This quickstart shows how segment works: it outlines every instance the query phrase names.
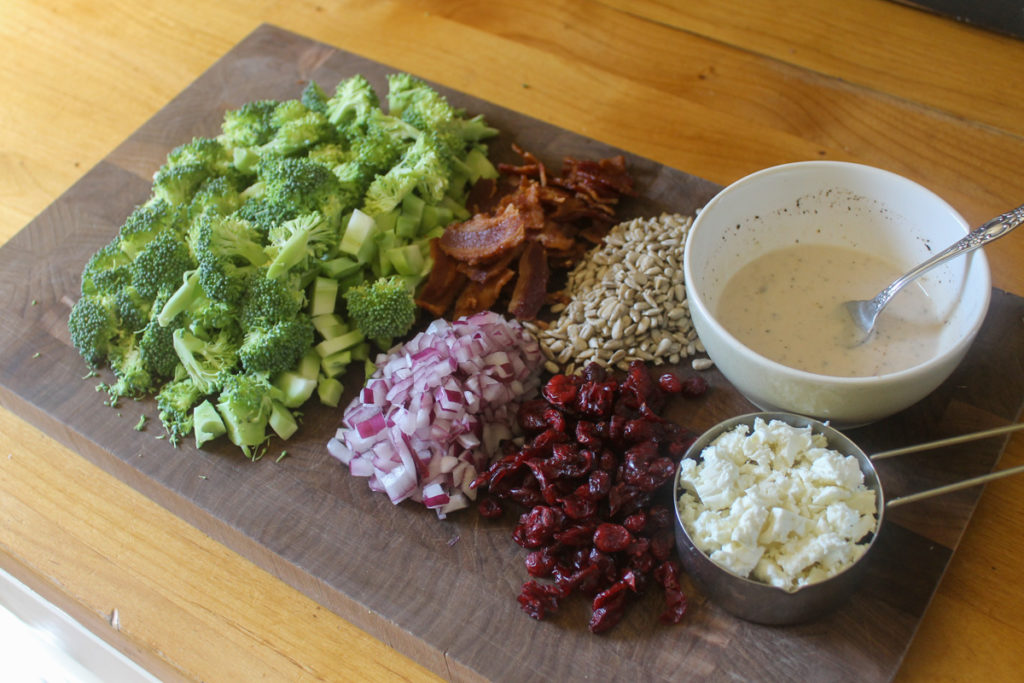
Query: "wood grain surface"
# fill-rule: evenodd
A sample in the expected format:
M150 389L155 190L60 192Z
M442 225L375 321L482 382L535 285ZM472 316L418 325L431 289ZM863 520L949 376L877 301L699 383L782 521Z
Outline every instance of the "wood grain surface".
M130 187L144 177L145 158L115 147L264 20L438 82L720 184L772 163L805 158L849 158L895 169L937 190L975 223L1020 202L1021 108L1000 92L1020 85L1021 44L885 2L860 0L824 11L812 1L708 4L550 2L546 3L186 3L153 7L137 3L2 3L0 22L9 67L0 76L9 95L2 104L0 218L8 239L104 158L122 155L110 171ZM364 614L345 620L323 607L322 588L298 592L294 565L276 562L266 571L219 543L228 539L197 531L198 519L183 519L152 503L160 491L137 494L147 475L127 486L90 462L103 447L83 443L84 459L62 445L75 436L57 428L54 440L29 426L46 416L4 412L0 426L10 457L1 458L0 562L163 676L210 680L428 678L433 675L412 661L426 662L444 678L467 674L457 665L440 670L430 646L419 650L396 622L372 625ZM917 633L899 679L1013 679L1024 658L1010 643L1022 637L1022 597L1013 584L1021 570L1021 483L991 483ZM1019 352L1000 368L979 373L992 404L978 407L954 394L925 410L950 433L1006 418L992 407L1021 386ZM996 287L1022 293L1024 242L1013 235L990 254ZM42 326L39 350L45 363L62 322L52 317L40 321L26 308L9 325L31 319ZM117 212L109 198L91 196L78 220L97 227ZM922 537L953 545L946 530L925 514L901 521ZM64 289L68 275L17 265L30 283L51 282L38 300ZM964 458L949 453L922 464L929 480L954 474ZM13 366L4 347L4 367L22 367L38 385L56 372L21 355ZM998 351L1019 332L1020 313L1008 315L994 345ZM26 301L26 280L5 277L4 299ZM1002 465L1021 463L1024 442L1011 438ZM730 653L732 634L723 628L706 638ZM114 607L119 609L120 631L108 625ZM33 389L51 402L60 389ZM813 647L819 633L805 633L800 643ZM135 464L117 474L130 480ZM409 660L388 646L400 643Z

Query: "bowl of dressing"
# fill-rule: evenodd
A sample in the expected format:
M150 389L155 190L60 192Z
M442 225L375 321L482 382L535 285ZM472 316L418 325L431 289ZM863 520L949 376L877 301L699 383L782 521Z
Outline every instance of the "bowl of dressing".
M719 370L747 399L761 410L792 412L847 427L869 423L898 412L925 397L950 375L971 345L987 313L991 292L990 271L981 249L934 268L901 291L880 316L873 335L859 344L843 301L870 298L891 281L971 230L961 215L939 196L913 181L883 169L848 162L810 161L771 167L742 178L719 192L696 216L688 236L684 259L684 273L691 318L699 337Z

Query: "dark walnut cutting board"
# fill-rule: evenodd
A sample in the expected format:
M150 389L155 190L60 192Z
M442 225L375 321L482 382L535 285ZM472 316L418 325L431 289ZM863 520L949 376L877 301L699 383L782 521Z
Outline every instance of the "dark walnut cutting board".
M340 411L311 406L299 434L286 445L290 457L249 462L226 442L200 452L188 441L176 449L154 437L161 432L152 401L123 402L118 412L105 406L68 338L65 320L78 292L81 268L92 253L109 241L132 208L147 199L152 175L171 148L198 135L217 135L223 111L257 98L296 98L307 80L314 79L330 91L339 79L361 72L386 94L385 75L394 69L265 25L238 45L0 249L0 398L5 406L221 542L437 673L458 680L665 680L745 678L764 680L887 680L895 673L979 497L978 488L895 509L888 517L863 586L838 613L817 622L786 628L760 627L734 619L690 590L691 609L683 624L667 627L656 622L662 601L658 590L642 598L614 631L598 637L587 632L588 606L583 599L569 600L555 617L542 623L529 619L514 600L525 577L523 551L510 540L513 519L486 521L469 509L440 522L433 513L411 503L395 507L330 457L323 446L338 425ZM899 415L851 433L869 452L998 425L1018 418L1024 392L1024 300L995 290L988 320L968 358L949 381L926 400ZM564 156L593 158L618 154L618 150L473 98L442 89L456 105L481 114L504 134L490 144L495 159L515 160L509 146L514 141L557 169ZM1006 441L996 440L884 461L879 467L889 497L992 470ZM708 181L626 154L643 197L622 206L622 218L667 211L692 213L718 190ZM674 403L670 416L696 430L753 408L713 370L706 373L712 388L704 400ZM347 376L347 399L357 390L359 375ZM151 418L146 431L132 430L143 413Z

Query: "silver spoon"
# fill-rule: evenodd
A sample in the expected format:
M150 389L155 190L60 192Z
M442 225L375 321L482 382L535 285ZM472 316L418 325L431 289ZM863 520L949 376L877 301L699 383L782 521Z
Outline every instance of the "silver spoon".
M874 327L877 317L894 296L907 284L932 268L946 261L979 248L1007 234L1024 222L1024 205L996 217L968 234L963 238L925 261L894 281L882 290L873 299L847 301L842 305L849 313L858 330L863 334L860 343L867 339Z

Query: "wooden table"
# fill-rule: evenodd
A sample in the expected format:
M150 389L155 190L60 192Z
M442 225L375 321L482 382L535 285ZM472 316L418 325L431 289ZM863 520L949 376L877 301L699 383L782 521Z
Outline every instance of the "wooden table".
M0 93L0 235L5 242L128 135L263 21L277 25L723 184L766 165L813 158L856 160L894 170L935 189L975 224L1024 200L1024 105L1024 43L881 0L855 0L827 4L806 0L724 0L714 3L598 2L276 2L76 3L6 0L0 3ZM0 413L0 564L162 677L210 680L431 679L433 674L210 538L7 411ZM1024 595L1018 587L1024 568L1024 477L989 484L898 675L901 680L1015 679L1024 665ZM1024 234L1016 234L988 249L995 287L1024 295ZM1024 464L1024 434L1011 438L1000 467Z

